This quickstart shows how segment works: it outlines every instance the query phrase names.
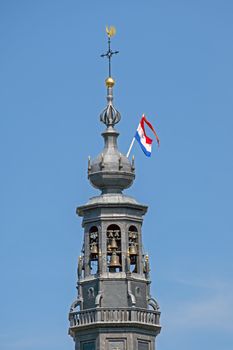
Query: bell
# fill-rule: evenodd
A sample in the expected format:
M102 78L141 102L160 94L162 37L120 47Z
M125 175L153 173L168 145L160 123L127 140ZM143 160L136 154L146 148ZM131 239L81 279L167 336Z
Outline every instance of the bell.
M92 255L97 255L98 253L98 248L96 243L93 243L90 248L90 251Z
M134 256L137 255L137 249L136 244L135 246L134 244L130 246L129 249L129 254L130 256Z
M113 252L111 258L109 266L110 268L114 268L121 267L120 261L119 260L119 256L115 253L117 252Z
M112 238L110 245L110 249L113 250L118 248L117 242L116 242L115 238Z

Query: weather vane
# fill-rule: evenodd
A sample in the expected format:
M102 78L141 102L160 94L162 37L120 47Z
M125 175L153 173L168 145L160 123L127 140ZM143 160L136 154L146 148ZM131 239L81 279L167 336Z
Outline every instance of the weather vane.
M116 30L115 27L112 26L108 27L110 28L106 27L106 31L108 36L108 51L104 54L101 55L101 57L107 57L109 62L109 77L111 77L111 59L114 54L118 54L120 52L118 51L112 51L111 48L111 37L112 37L116 34Z

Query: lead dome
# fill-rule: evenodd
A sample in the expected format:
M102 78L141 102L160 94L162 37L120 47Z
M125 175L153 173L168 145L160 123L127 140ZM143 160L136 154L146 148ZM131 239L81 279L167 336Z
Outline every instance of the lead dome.
M131 163L127 157L118 150L117 141L119 134L114 127L115 124L119 122L121 118L120 114L113 105L113 84L107 84L107 105L100 115L100 120L107 126L106 130L102 134L104 141L104 148L100 154L93 160L89 160L88 169L88 177L91 183L94 187L100 189L104 193L121 193L125 189L131 186L135 178L134 167L134 159ZM114 81L112 77L110 81Z

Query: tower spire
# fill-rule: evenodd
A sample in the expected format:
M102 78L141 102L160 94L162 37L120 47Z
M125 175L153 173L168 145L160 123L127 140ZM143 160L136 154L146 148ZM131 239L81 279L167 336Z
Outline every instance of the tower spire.
M160 313L157 301L152 297L150 292L149 259L144 253L142 243L142 230L143 218L147 211L147 206L139 203L133 198L126 195L123 191L132 185L135 177L135 171L134 160L130 161L126 156L119 151L117 144L117 138L119 134L113 126L120 120L120 113L113 107L113 89L114 81L111 76L111 58L114 53L111 49L111 38L115 33L115 29L111 27L107 29L109 47L106 55L109 60L109 76L106 80L107 90L107 105L101 115L101 120L108 128L101 134L104 138L104 149L92 160L88 158L88 178L93 186L101 191L101 194L91 198L87 203L77 208L77 214L83 218L82 225L84 232L84 243L78 261L77 278L77 296L70 309L69 318L70 323L69 334L74 338L76 350L155 350L155 339L160 331Z
M101 57L106 57L108 58L109 68L109 73L108 77L105 81L107 88L107 105L101 114L100 117L101 122L103 122L108 128L113 126L119 122L121 118L121 114L117 111L113 105L113 87L115 83L115 82L111 75L111 60L113 55L119 53L119 51L112 51L111 46L111 38L116 34L116 30L115 27L111 26L110 28L106 27L106 30L108 38L108 51L104 54L101 55Z

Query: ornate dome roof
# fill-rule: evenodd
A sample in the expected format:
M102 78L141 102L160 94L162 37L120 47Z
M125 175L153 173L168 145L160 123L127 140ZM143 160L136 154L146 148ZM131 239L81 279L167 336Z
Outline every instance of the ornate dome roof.
M91 183L94 187L100 189L104 193L121 193L125 189L131 186L135 178L134 167L134 159L131 163L127 157L119 152L117 145L117 138L120 134L115 130L114 125L120 121L120 114L113 105L113 89L114 81L111 77L111 84L109 84L109 77L106 81L107 89L107 106L100 115L100 119L108 128L102 133L105 143L104 149L93 161L89 160L88 169L88 177Z
M120 153L117 147L117 138L119 134L111 125L102 134L104 138L105 142L105 146L103 150L93 161L89 161L88 172L88 177L92 185L96 188L100 189L104 193L121 193L125 189L131 186L135 177L134 170L134 164L130 162L128 158L124 155Z

